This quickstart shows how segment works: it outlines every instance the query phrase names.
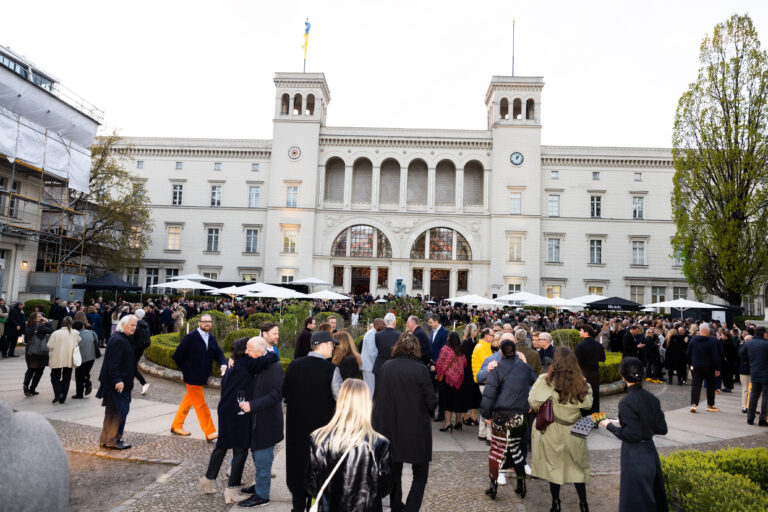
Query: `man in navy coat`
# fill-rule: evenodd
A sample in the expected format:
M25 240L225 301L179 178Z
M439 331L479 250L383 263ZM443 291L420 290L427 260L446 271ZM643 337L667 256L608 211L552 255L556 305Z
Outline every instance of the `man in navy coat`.
M178 435L187 436L191 433L182 429L190 408L194 407L202 430L207 440L212 441L218 437L209 409L205 401L203 388L211 374L213 360L218 361L222 377L226 370L226 359L214 336L211 332L212 324L212 317L206 314L200 317L198 324L198 328L186 335L178 346L172 357L182 372L186 391L172 424L171 432Z
M440 324L440 316L433 313L428 318L427 322L430 328L430 354L431 360L429 368L432 379L434 391L437 391L437 382L435 378L436 374L435 369L435 365L441 350L446 343L448 331ZM444 420L444 411L438 407L438 414L434 421L439 422Z
M110 449L129 449L132 445L122 442L122 436L130 404L135 371L134 354L130 340L136 329L138 319L133 315L128 315L119 320L116 332L110 338L104 356L104 360L99 377L101 385L95 397L104 399L102 404L106 409L100 440L100 446Z

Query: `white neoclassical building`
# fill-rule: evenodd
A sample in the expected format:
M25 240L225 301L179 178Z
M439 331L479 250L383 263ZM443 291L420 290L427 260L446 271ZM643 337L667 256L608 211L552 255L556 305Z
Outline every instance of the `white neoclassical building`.
M672 161L669 149L541 146L543 78L494 75L486 92L487 130L464 130L332 127L325 125L331 96L323 73L276 73L275 108L272 140L234 140L131 137L125 140L139 177L150 195L154 225L151 246L142 267L129 272L128 278L145 287L177 274L202 273L224 281L259 280L275 283L312 276L326 279L342 292L381 294L394 291L396 280L402 278L408 294L422 293L438 297L467 293L491 296L521 290L553 296L571 297L591 293L622 296L643 303L686 296L690 292L670 244L675 228L671 219Z

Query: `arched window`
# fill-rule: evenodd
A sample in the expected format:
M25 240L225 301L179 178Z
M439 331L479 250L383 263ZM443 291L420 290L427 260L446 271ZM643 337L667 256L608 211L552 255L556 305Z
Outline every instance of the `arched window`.
M451 206L455 205L456 182L456 169L454 164L449 160L442 160L436 165L435 182L435 205L447 206Z
M415 241L411 249L410 259L447 260L471 261L472 257L470 247L464 236L451 228L441 227L436 227L422 233Z
M355 225L346 229L339 234L334 241L331 248L331 255L341 257L372 258L392 258L391 244L385 235L379 230L372 226L366 225Z
M500 119L509 119L509 103L507 98L502 98L500 102Z
M482 164L476 160L472 160L464 166L464 180L462 189L463 195L463 206L482 206L484 197L484 170Z
M353 165L352 188L352 203L357 204L363 204L367 205L371 203L372 189L372 162L366 158L358 158Z
M399 205L400 197L400 179L401 171L400 164L394 159L390 158L382 162L380 170L379 201L379 205L393 207Z
M422 160L418 159L411 162L408 168L407 189L407 205L426 205L427 201L428 183L428 173L427 164Z
M521 119L522 119L522 102L520 98L515 98L513 102L513 111L512 118L516 120Z
M528 99L526 102L526 118L527 120L531 120L535 119L534 103L534 99Z
M307 96L306 107L306 115L310 116L314 115L315 105L315 97L312 93Z
M301 94L295 94L294 99L294 108L293 115L301 115L302 113L302 98Z
M335 202L342 203L344 199L345 165L343 161L338 156L330 159L326 162L324 200L330 202Z
M281 98L281 114L284 115L288 115L289 113L289 109L290 97L288 93L284 93Z

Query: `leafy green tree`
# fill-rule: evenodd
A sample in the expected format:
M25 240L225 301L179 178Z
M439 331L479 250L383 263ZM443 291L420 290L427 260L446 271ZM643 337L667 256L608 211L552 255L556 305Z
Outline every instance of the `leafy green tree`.
M768 205L765 185L768 181L768 59L749 16L733 15L730 19L715 26L713 34L704 38L700 48L700 67L697 78L679 100L673 132L673 158L675 170L672 208L677 230L673 240L673 248L683 259L683 272L699 296L705 292L718 296L737 306L745 294L753 294L763 280L768 266L766 239L768 232Z
M88 193L77 192L73 198L76 210L85 211L85 236L84 255L95 266L118 270L139 265L148 246L152 229L149 206L149 198L143 187L135 181L135 177L127 168L128 158L120 151L124 145L116 132L109 135L97 137L91 147L92 163Z

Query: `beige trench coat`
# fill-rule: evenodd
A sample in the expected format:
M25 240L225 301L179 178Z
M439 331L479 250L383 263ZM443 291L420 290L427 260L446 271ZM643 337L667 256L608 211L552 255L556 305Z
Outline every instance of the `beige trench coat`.
M590 409L593 400L591 387L588 385L588 392L583 401L577 404L568 403L562 404L558 402L559 394L546 383L546 374L541 374L529 392L529 404L535 412L548 398L552 398L555 421L542 433L533 426L531 444L532 448L531 465L532 475L560 485L567 483L589 483L590 464L586 438L570 435L570 429L581 417L580 409ZM563 425L560 421L568 424Z
M49 363L50 368L73 368L73 352L76 345L79 345L81 337L78 331L73 329L69 332L67 328L62 328L53 332L48 340L49 356Z

